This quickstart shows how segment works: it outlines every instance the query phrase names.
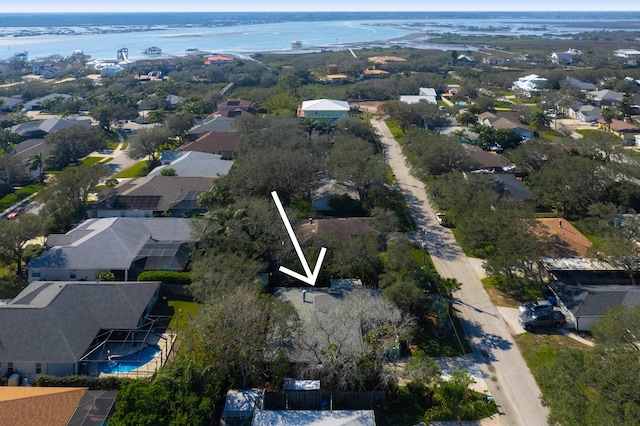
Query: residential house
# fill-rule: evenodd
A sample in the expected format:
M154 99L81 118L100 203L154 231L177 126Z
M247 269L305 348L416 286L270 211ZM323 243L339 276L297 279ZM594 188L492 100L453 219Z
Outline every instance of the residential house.
M187 216L204 211L197 205L197 200L200 195L213 187L214 178L196 177L162 176L157 175L144 177L126 181L114 188L104 191L98 195L98 201L89 206L87 212L87 218L128 217L151 217L163 215L169 215L174 217Z
M220 55L216 55L211 57L210 57L205 61L205 65L219 65L228 64L234 61L234 57Z
M153 176L160 175L163 170L172 168L175 172L175 176L190 177L216 177L228 174L233 164L232 160L224 160L221 155L204 153L195 151L164 151L161 158L162 164L151 171L147 176Z
M574 87L576 87L582 91L595 91L597 88L595 84L584 82L578 79L568 76L567 76L565 80L560 84L564 86L570 85Z
M90 391L86 388L80 387L59 387L5 386L0 389L0 424L7 425L15 424L17 425L42 426L63 425L80 426L84 420L89 419L97 424L103 424L115 412L115 391ZM91 406L85 406L87 400L91 401Z
M456 61L456 65L463 66L467 66L472 67L476 65L476 63L475 59L469 56L462 54L461 54L457 57Z
M87 219L65 234L50 234L47 238L45 246L46 250L39 256L30 260L27 266L29 281L46 280L94 280L102 272L111 271L117 279L126 281L135 280L140 273L146 270L157 270L180 271L187 266L193 226L198 222L194 219L178 218L142 218L121 217L109 218Z
M318 180L316 183L316 188L312 196L312 205L314 210L318 212L329 213L336 211L332 203L341 199L343 205L345 201L352 205L360 203L360 198L356 191L352 189L340 184L334 179L318 176Z
M617 136L623 139L630 141L635 141L635 134L640 134L640 127L628 122L616 119L612 119L611 123L607 123L604 119L600 118L598 121L599 127L606 129Z
M550 257L542 259L543 272L546 274L549 281L559 281L569 285L622 285L631 284L631 280L628 272L624 267L615 265L610 262L596 258L582 257L578 258L572 257L562 257L552 258Z
M144 328L150 330L149 315L159 297L160 282L95 282L37 281L30 284L8 303L0 306L0 321L3 325L0 329L0 376L16 373L31 380L40 374L63 376L92 373L97 376L99 362L108 362L108 351L95 350L105 348L107 341L100 341L105 332L117 330L126 338L126 332L139 331ZM133 349L146 343L145 333L141 333L130 343L123 343L121 336L118 347ZM96 369L88 368L91 359Z
M230 426L248 425L257 426L292 425L305 426L339 425L360 426L375 426L375 415L373 410L334 410L329 406L322 405L319 381L315 380L296 380L295 384L302 384L291 389L287 389L287 380L292 381L292 379L285 379L285 391L283 395L289 402L288 407L300 405L299 409L271 409L270 405L276 405L267 398L263 392L256 390L229 390L226 396L225 404L222 416L225 425ZM305 402L301 403L300 398L294 398L305 392ZM325 392L330 400L334 393ZM317 406L317 409L308 409L313 405ZM353 396L351 395L351 404L353 404Z
M306 364L318 362L316 351L320 351L331 343L339 343L341 351L345 353L361 353L364 349L363 335L360 327L356 324L347 321L340 323L332 323L332 314L338 310L349 297L381 297L379 290L365 288L361 286L354 286L350 288L329 288L323 287L303 288L282 287L274 289L274 297L291 305L297 312L303 324L302 329L301 344L297 344L289 350L288 357L294 363ZM326 333L328 324L331 324L331 333Z
M483 125L492 127L498 129L509 129L513 131L524 140L528 140L534 137L534 132L519 121L514 115L508 114L495 114L488 112L486 112L478 115L478 123Z
M567 318L567 322L579 331L590 331L593 324L603 318L609 309L614 306L619 305L630 308L640 305L640 288L632 285L568 285L561 282L554 282L549 286L559 306Z
M43 138L48 135L56 132L62 129L69 128L75 126L81 126L88 129L92 123L90 118L72 119L55 117L43 120L30 121L15 125L11 127L11 131L19 135L22 140L31 139Z
M596 121L600 119L600 113L601 111L599 107L591 105L582 105L579 109L576 114L576 118L581 121L588 123Z
M101 66L99 69L101 77L106 78L112 77L118 73L125 71L128 68L121 64L106 64L108 65Z
M346 101L327 99L320 99L316 100L304 101L298 109L297 114L297 118L305 118L314 119L320 121L328 121L334 123L340 118L348 116L350 109L348 102Z
M338 83L347 82L349 78L346 74L327 74L326 77L325 81L332 83Z
M406 59L400 57L392 56L376 56L374 57L369 57L368 60L369 63L377 64L398 63L402 62L406 62Z
M245 115L241 113L246 113L251 115L255 115L256 111L252 106L254 101L240 99L236 98L232 98L221 102L217 103L217 112L214 114L228 113L236 113L236 115ZM229 114L225 115L221 114L225 116L230 116Z
M195 125L189 130L187 135L188 139L193 140L208 132L233 132L236 130L233 128L234 118L228 117L223 117L219 115L214 115L213 117L208 117L200 123Z
M34 75L40 76L45 79L49 79L60 78L64 76L64 72L69 68L70 64L63 62L38 62L33 64L32 71Z
M640 57L640 51L636 49L619 49L614 51L614 56L617 57L625 59L639 59Z
M194 151L213 154L219 154L223 160L229 160L233 159L237 150L239 139L239 135L235 132L206 132L195 140L184 144L177 148L180 151Z
M497 173L492 175L493 179L502 195L508 194L522 202L527 202L534 201L536 197L514 174L508 173Z
M0 112L11 112L15 111L18 106L24 102L20 96L16 96L8 97L0 96Z
M437 94L434 88L419 88L419 95L416 96L412 95L402 95L400 98L401 101L406 103L411 104L417 103L421 101L425 101L432 104L437 104Z
M363 72L363 77L366 78L387 77L389 74L389 72L384 70L374 69L365 69Z
M537 95L546 89L547 79L536 74L532 74L524 77L521 77L513 83L512 90L517 96L525 97L529 97Z
M591 91L587 92L587 96L595 105L600 106L608 106L617 105L622 103L623 95L619 93L606 89L602 90L596 91Z
M27 102L23 105L22 112L35 111L40 110L43 102L59 98L61 98L65 100L71 97L70 95L57 93L53 93L43 97Z
M15 156L16 159L25 163L25 169L28 175L30 175L32 180L39 178L42 171L37 169L31 170L30 166L25 162L33 155L38 155L42 154L43 158L47 158L53 151L54 145L46 143L44 138L38 138L36 139L27 139L11 147L8 153Z
M487 65L496 66L501 66L505 64L505 59L503 58L492 56L484 56L482 59L482 63Z
M486 151L475 145L464 144L462 145L469 154L475 164L471 168L471 170L481 170L489 172L501 172L510 168L512 164L507 158L502 155L495 152Z
M376 426L374 410L258 410L253 419L252 426L292 425L301 426L345 425L354 426Z
M553 64L564 66L571 65L572 65L574 61L572 54L567 52L554 52L550 54L550 58Z

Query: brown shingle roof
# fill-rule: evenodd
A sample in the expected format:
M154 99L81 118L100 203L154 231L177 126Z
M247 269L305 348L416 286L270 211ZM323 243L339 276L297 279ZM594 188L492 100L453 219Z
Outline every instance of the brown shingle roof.
M203 134L198 138L195 141L185 144L178 148L181 151L194 151L208 153L234 153L237 149L239 135L234 132L208 132Z
M71 417L81 399L86 392L86 388L50 388L28 387L10 387L0 387L0 424L7 425L52 426L65 426Z

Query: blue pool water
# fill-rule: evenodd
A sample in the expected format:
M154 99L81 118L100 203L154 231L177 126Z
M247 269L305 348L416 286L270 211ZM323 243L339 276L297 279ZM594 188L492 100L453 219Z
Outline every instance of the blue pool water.
M142 350L133 354L116 358L109 362L100 362L100 372L108 374L125 373L136 369L152 360L159 351L157 348L151 347L147 347Z

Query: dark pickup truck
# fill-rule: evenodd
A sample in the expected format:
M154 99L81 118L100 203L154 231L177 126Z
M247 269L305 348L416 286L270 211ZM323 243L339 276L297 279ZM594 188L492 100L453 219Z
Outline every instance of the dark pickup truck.
M528 314L526 313L519 316L518 320L525 330L530 330L536 327L545 327L552 326L559 328L566 323L566 317L559 311L550 311L533 314Z

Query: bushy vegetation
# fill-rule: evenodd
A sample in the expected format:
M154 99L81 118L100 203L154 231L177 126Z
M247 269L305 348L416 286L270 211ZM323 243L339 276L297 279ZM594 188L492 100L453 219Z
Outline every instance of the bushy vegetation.
M181 285L185 286L191 284L191 272L187 271L186 272L176 271L144 271L138 275L137 280L140 281L160 281L167 284L174 284Z
M34 381L34 385L40 387L85 387L91 390L119 390L129 379L120 378L115 376L99 377L97 378L85 376L66 376L62 377L45 375L38 375Z

